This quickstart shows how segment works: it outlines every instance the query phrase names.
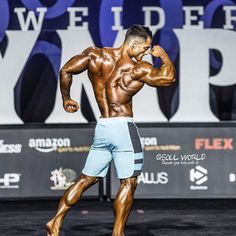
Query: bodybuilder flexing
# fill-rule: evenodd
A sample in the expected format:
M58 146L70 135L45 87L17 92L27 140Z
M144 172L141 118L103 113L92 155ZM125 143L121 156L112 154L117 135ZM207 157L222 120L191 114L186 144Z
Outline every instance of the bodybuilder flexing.
M93 143L81 175L77 181L66 190L60 201L57 214L46 224L47 236L58 236L65 215L77 202L81 197L82 193L91 186L98 182L99 178L105 177L109 166L113 159L118 177L120 180L120 186L114 204L114 210L115 218L112 236L124 236L124 230L133 202L133 198L137 183L137 176L140 175L143 162L143 153L137 128L133 120L132 103L132 97L146 84L153 87L162 86L170 86L175 80L175 71L173 65L165 51L159 46L155 46L151 49L152 37L152 33L149 28L139 25L135 25L127 30L124 42L119 48L103 48L89 47L80 54L73 57L63 66L60 72L60 85L63 101L63 106L66 112L73 113L79 109L77 102L72 100L70 96L70 89L72 82L72 76L87 70L88 77L92 84L96 100L98 104L101 114L96 126ZM155 57L159 57L162 62L161 68L154 68L152 64L142 60L143 56L149 53Z

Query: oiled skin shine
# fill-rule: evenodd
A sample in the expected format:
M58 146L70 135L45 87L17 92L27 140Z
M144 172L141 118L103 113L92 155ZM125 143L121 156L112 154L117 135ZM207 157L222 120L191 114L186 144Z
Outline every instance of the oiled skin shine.
M110 117L116 117L123 116L133 117L132 106L132 98L143 86L146 81L151 86L166 86L171 84L174 80L174 68L171 62L167 61L160 69L155 69L150 63L143 61L135 61L131 58L120 55L120 49L104 48L88 48L81 54L72 58L61 70L61 77L63 77L66 72L66 84L68 80L68 74L78 74L87 69L88 76L93 86L95 96L101 113L101 117L105 118ZM65 86L62 78L61 83L61 90Z
M63 106L66 112L70 113L75 112L79 109L79 105L70 98L70 87L72 83L72 75L80 73L87 70L88 76L92 84L95 96L101 113L101 117L105 118L112 117L133 117L132 106L132 97L142 88L145 83L150 86L167 86L171 84L175 81L174 76L174 67L164 50L158 46L154 46L150 53L149 49L151 42L151 38L147 38L145 42L137 42L135 38L131 42L122 44L121 48L88 48L81 54L74 57L65 64L60 72L60 85L63 101ZM94 176L89 176L82 174L76 182L65 191L60 201L58 209L54 217L46 224L47 236L59 236L62 223L66 214L78 201L86 190L93 185L98 182L99 178ZM120 186L114 204L114 212L115 218L112 236L125 236L124 231L125 226L132 207L134 194L137 184L137 176L120 180ZM148 53L156 57L160 57L162 61L162 66L158 69L154 68L149 62L142 61L142 57Z

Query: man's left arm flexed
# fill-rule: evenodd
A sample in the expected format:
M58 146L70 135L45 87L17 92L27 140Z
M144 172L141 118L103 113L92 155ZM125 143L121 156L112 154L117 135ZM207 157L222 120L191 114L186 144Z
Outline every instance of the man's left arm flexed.
M155 45L149 52L153 57L160 58L162 63L160 68L156 68L150 63L146 61L141 62L135 67L133 71L134 75L133 78L152 87L167 86L169 86L175 82L175 68L173 64L164 49L159 46L160 45Z

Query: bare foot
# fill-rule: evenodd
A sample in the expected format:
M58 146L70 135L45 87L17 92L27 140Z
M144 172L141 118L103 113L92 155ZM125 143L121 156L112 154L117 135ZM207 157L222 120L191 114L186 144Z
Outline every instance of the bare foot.
M45 226L45 228L47 232L47 236L59 236L59 230L60 228L56 221L53 219L49 221Z

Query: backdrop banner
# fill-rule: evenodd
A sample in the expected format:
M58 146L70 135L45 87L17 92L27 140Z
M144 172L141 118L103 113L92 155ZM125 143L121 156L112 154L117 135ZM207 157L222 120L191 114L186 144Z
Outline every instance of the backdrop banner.
M141 24L150 27L153 33L153 39L152 46L159 45L165 49L176 68L176 82L169 87L162 87L156 88L145 86L133 99L135 117L138 122L208 122L229 121L236 120L236 69L235 65L236 57L236 6L235 1L227 0L206 0L202 1L186 0L137 0L133 1L129 0L69 0L65 1L59 0L44 1L18 0L11 1L1 0L0 6L0 124L53 123L85 123L96 121L100 114L86 71L78 75L75 75L71 89L71 97L80 103L81 110L73 114L66 114L61 106L62 102L58 79L59 70L72 56L80 54L88 47L120 47L123 42L126 30L134 24ZM160 68L160 59L153 57L149 54L142 59L154 64L155 68Z
M136 198L236 198L236 152L235 148L236 132L236 126L232 124L225 127L217 125L213 126L199 125L186 125L174 124L170 127L162 124L153 124L149 125L138 124L144 151L144 168L138 180L139 184L136 191ZM0 129L0 198L14 197L18 198L25 197L57 197L62 195L63 191L71 185L80 175L93 139L94 125L75 125L68 128L56 124L50 127L38 128L28 127ZM107 178L111 191L111 195L114 199L119 183L113 165L111 171L111 179ZM98 197L100 186L96 185L84 193L84 197Z
M93 130L90 125L90 128L70 128L24 129L0 129L0 198L13 197L54 197L61 196L64 191L78 178L84 165L93 137ZM97 183L83 195L87 197L98 197L99 193L99 188Z
M236 127L144 127L140 127L140 133L145 155L144 162L144 167L142 173L138 179L139 184L136 191L136 198L236 198L236 152L235 148L236 132ZM111 195L113 199L118 191L119 184L114 166L111 169Z

